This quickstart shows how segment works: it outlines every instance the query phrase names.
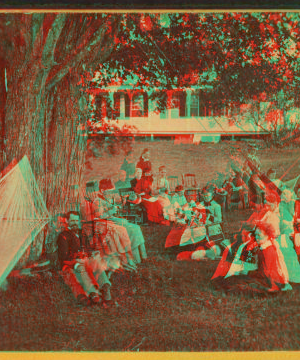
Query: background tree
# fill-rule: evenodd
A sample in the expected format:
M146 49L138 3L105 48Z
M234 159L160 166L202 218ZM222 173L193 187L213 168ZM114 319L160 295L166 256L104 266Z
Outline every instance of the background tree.
M1 169L15 158L19 159L27 155L45 199L48 210L53 214L58 211L66 211L72 192L72 185L81 185L87 139L85 131L87 95L79 85L81 75L87 67L92 68L106 60L112 52L118 32L121 15L113 14L78 14L54 13L12 14L6 13L0 15L1 53L1 101L5 106L5 110L2 114L2 144ZM31 250L31 259L39 257L41 250L42 238L38 236Z
M191 85L210 85L214 89L209 95L211 101L246 100L264 91L274 94L284 87L287 92L291 84L297 89L297 76L299 69L299 13L242 13L168 14L163 16L159 14L80 14L52 13L14 14L6 13L0 16L1 51L0 62L2 66L0 72L1 100L2 168L14 158L19 159L26 154L30 161L50 212L65 211L72 192L72 185L80 185L81 181L87 140L85 134L87 114L88 90L96 86L104 87L109 81L103 75L98 82L94 81L94 71L101 63L100 74L105 67L115 71L107 78L125 78L130 73L136 76L135 86L142 88L156 87L162 90ZM167 106L165 93L161 92L159 106ZM36 247L37 255L41 247Z
M110 82L131 77L135 88L144 89L154 88L164 90L194 85L204 89L201 96L217 108L229 103L238 105L259 99L261 94L266 93L269 99L274 99L280 91L284 90L285 94L297 93L299 89L299 51L300 47L299 14L284 12L281 13L208 13L128 14L122 25L122 30L115 50L107 63L102 63L98 70L101 75L97 80L90 83L90 88L105 88ZM157 97L160 110L167 106L165 92L153 92L152 100ZM99 118L91 120L98 122Z

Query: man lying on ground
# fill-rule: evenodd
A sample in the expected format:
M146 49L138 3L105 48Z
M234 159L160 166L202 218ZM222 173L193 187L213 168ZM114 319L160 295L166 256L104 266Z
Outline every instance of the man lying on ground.
M73 282L75 288L72 289L74 293L79 293L78 288L82 287L84 292L77 296L78 301L85 304L89 301L93 303L100 303L100 292L102 295L104 300L108 301L111 300L110 289L111 284L106 273L107 268L105 262L91 255L91 250L87 245L80 229L80 220L79 213L75 212L69 212L67 215L68 228L64 230L59 234L57 242L58 244L58 254L64 280L69 275L74 277L77 282Z
M57 240L59 235L62 231L67 230L68 226L67 219L66 215L65 215L61 213L55 215L52 221L52 223L49 227L47 235L45 241L45 256L50 260L51 264L54 268L58 268L60 264L59 265L57 254L58 247Z

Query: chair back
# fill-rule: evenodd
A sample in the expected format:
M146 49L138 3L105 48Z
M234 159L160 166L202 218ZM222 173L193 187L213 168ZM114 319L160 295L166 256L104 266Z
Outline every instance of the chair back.
M183 185L185 189L197 188L198 184L197 186L196 175L194 174L183 174L182 177Z
M173 194L175 192L175 188L179 185L179 180L178 176L168 176L167 179L169 182L170 190Z

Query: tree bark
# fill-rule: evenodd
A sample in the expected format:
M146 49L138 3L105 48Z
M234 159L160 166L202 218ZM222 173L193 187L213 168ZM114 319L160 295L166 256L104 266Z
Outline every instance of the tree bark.
M5 126L7 145L5 149L6 161L4 165L8 165L15 157L18 162L24 155L27 155L48 210L51 215L76 209L73 201L81 185L87 142L87 137L85 133L86 115L85 110L80 109L80 101L87 96L78 85L83 68L82 63L89 60L93 63L96 59L100 64L112 51L113 43L108 46L107 24L112 27L110 41L113 41L118 29L118 16L113 16L107 20L95 20L93 25L97 31L93 32L83 31L78 25L81 18L77 15L67 17L63 14L55 15L34 14L30 21L27 17L22 26L27 28L27 33L22 30L22 36L24 47L21 54L23 59L18 58L18 47L13 44L16 40L13 33L8 35L12 36L10 55L15 49L14 56L8 60L9 87L6 100L5 113ZM44 236L41 232L19 263L20 267L30 260L35 260L39 258L42 252ZM66 58L60 54L62 62L57 64L57 48L68 53L70 62L65 62ZM69 27L71 23L75 24L72 33ZM68 49L64 49L65 42L69 44ZM77 37L77 42L72 40Z

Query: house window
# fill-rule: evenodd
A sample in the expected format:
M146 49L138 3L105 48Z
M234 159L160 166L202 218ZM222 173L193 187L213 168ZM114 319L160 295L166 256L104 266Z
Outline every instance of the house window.
M137 95L133 95L132 99L131 108L131 116L134 117L143 117L144 115L144 99L143 95L139 94Z
M198 117L199 115L199 96L196 94L192 94L191 97L190 114L191 116L195 116Z
M98 95L95 100L96 112L96 118L100 119L104 119L107 115L108 117L107 100L105 95Z
M120 119L130 118L130 99L128 94L126 93L121 93L120 96Z
M174 94L172 95L171 106L171 118L175 119L180 117L180 99L179 94Z
M125 96L126 95L122 94L120 96L120 119L124 119L125 117Z
M167 109L164 109L160 111L160 119L166 119L167 117Z

